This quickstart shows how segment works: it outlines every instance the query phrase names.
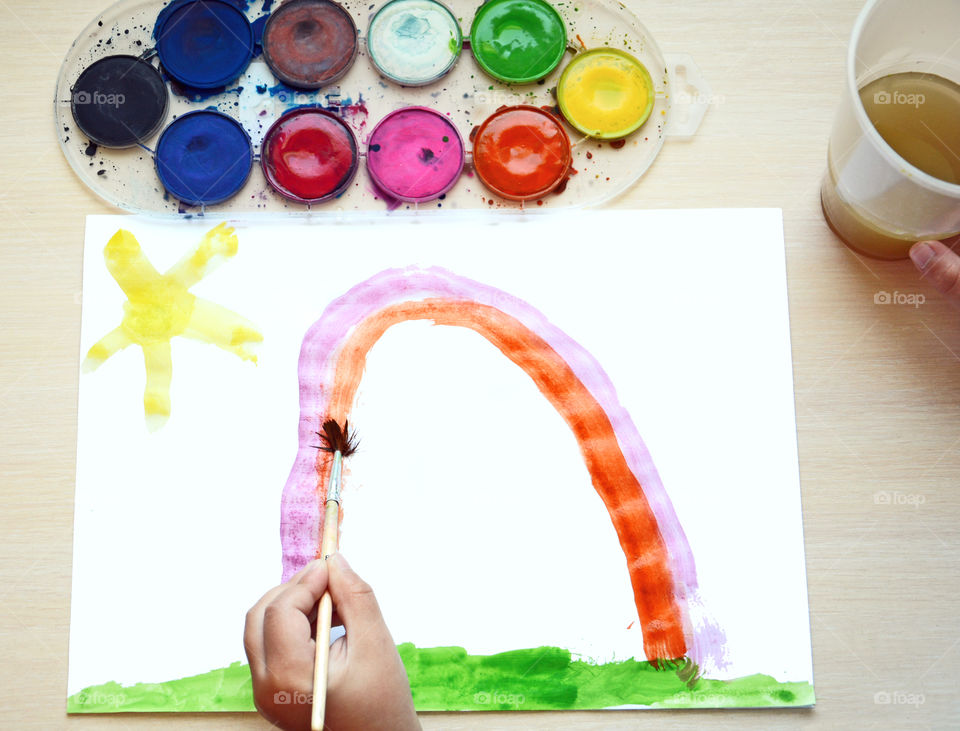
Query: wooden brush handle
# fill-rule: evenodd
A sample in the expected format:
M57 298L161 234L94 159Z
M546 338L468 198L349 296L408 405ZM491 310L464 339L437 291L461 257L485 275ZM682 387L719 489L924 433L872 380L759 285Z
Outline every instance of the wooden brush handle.
M322 731L324 722L332 617L332 599L329 592L325 592L320 600L318 608L315 661L313 687L314 691L311 718L311 731ZM337 551L338 541L339 503L333 500L326 502L321 554L324 560Z

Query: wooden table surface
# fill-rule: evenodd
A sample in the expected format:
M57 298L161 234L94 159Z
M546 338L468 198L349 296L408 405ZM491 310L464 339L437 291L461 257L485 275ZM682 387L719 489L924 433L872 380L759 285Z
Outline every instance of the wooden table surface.
M799 711L729 711L424 714L424 728L466 729L737 728L749 729L960 728L960 490L960 318L907 263L881 263L856 257L836 240L821 219L818 190L833 111L841 89L846 42L858 10L858 0L688 0L678 3L631 0L630 5L666 51L691 53L716 94L702 126L692 142L667 142L650 172L616 204L628 207L781 207L784 211L817 707ZM0 491L0 726L11 728L263 728L268 725L253 714L76 716L65 716L83 232L85 214L116 212L89 192L71 171L56 142L51 105L58 68L72 41L103 6L89 0L74 3L0 0L0 138L2 154L0 250ZM878 291L924 294L921 307L874 304Z

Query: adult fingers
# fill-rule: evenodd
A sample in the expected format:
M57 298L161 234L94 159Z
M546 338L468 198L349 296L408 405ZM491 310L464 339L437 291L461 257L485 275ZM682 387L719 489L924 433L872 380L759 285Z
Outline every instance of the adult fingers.
M960 257L940 241L923 241L912 246L909 253L911 259L915 265L940 293L946 297L955 305L960 306Z

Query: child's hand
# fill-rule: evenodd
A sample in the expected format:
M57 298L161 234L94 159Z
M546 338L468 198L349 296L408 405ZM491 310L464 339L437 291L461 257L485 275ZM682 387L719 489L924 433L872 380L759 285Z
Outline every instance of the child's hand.
M421 728L414 709L407 676L372 590L349 566L338 553L326 560L314 560L284 584L269 590L246 615L244 642L253 680L254 699L259 712L272 723L287 730L309 729L312 704L312 694L317 604L325 590L329 590L335 608L334 625L340 617L347 633L331 646L326 710L325 728L334 731L402 731Z
M916 267L930 280L934 287L950 301L955 307L960 307L960 257L940 241L925 241L912 245L909 254Z

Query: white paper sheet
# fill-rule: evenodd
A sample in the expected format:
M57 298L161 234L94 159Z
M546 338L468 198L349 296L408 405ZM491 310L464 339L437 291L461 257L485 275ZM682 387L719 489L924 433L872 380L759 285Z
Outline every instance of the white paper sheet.
M173 339L172 413L164 427L148 432L143 411L144 364L139 348L129 347L80 379L74 566L68 694L102 683L160 682L206 672L244 659L241 635L245 610L281 577L280 498L298 448L298 356L305 333L331 301L382 270L413 265L441 267L523 299L599 361L648 448L695 559L699 594L689 621L723 633L722 653L698 657L703 674L723 680L762 672L782 681L812 681L782 225L779 209L604 212L508 219L443 218L363 224L234 222L240 250L190 291L252 321L264 336L256 366L213 346L181 338ZM375 589L395 640L423 647L457 645L479 655L548 644L598 662L643 656L643 640L623 552L569 428L526 375L476 332L421 322L396 324L371 350L352 416L363 443L348 462L340 550ZM81 355L120 322L125 297L104 266L103 247L119 227L131 231L159 272L177 262L218 220L163 222L128 216L90 216L86 229Z

